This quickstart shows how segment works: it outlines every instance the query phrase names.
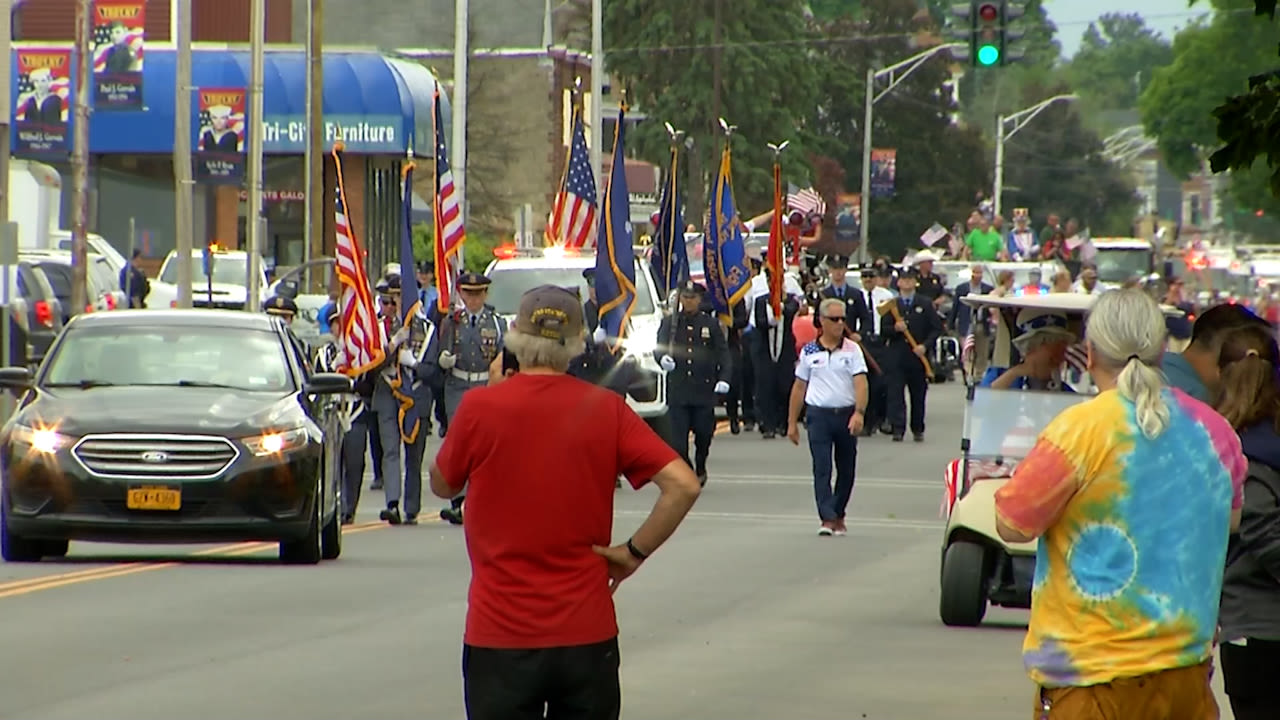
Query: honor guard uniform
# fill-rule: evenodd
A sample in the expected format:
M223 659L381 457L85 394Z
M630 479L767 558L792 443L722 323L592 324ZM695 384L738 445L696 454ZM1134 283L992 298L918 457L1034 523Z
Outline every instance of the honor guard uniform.
M787 406L794 379L794 370L798 355L793 328L793 324L804 296L797 282L788 276L784 276L782 318L775 317L770 300L767 277L771 270L766 267L765 273L753 280L752 288L746 296L752 329L750 346L752 370L755 382L755 407L758 426L763 439L772 439L787 432Z
M842 256L834 256L829 259L829 270L831 282L818 293L818 304L824 299L833 298L842 300L846 307L846 329L862 338L870 335L873 328L872 310L863 292L847 285L846 280L849 258Z
M366 451L371 425L376 432L376 416L371 409L375 378L373 373L367 372L353 378L353 394L343 396L340 404L343 438L340 448L342 524L353 524L361 493ZM345 340L339 318L340 314L336 303L326 306L322 318L329 328L331 339L319 348L314 361L320 372L341 372L345 366L343 344Z
M608 334L600 327L598 305L595 295L594 275L596 270L592 267L584 270L582 274L588 289L588 297L584 304L584 321L588 333L585 353L572 361L568 374L596 385L606 388L626 398L632 377L632 372L620 363L620 357L610 350Z
M928 380L924 363L929 354L928 350L941 334L943 327L941 318L930 300L916 292L917 271L912 267L899 276L899 296L895 301L903 323L898 323L891 312L881 316L881 332L886 341L886 381L888 418L895 443L902 441L908 424L907 409L904 390L910 393L910 408L909 425L916 443L924 440ZM907 337L907 331L918 344L919 350L913 348Z
M666 373L667 393L671 431L670 443L683 459L693 467L702 485L707 483L706 463L715 428L716 396L728 394L732 377L732 363L726 340L719 321L701 310L705 287L688 281L679 289L679 311L663 318L658 330L654 356ZM688 436L692 429L695 441L694 461L690 462L688 451Z
M894 301L894 294L880 285L877 268L873 265L865 264L860 269L862 289L858 291L870 313L869 322L860 332L863 346L869 358L868 365L874 365L876 370L868 373L868 404L864 417L863 436L873 436L887 418L886 370L888 361L885 340L880 331L881 324L885 320L878 314L878 307L885 302Z
M940 276L933 272L934 263L938 258L931 250L921 250L912 261L916 276L916 294L931 301L937 307L937 300L946 294L946 289Z
M381 449L386 508L380 514L380 519L393 525L416 524L421 507L422 463L426 434L420 430L411 438L404 437L400 414L403 396L412 399L416 407L420 401L424 379L428 380L435 364L430 361L435 329L423 313L416 313L403 322L400 316L400 278L398 274L386 277L386 292L382 299L382 322L387 340L384 364L378 371L373 396L373 403ZM405 463L402 473L401 460L401 445L405 447ZM402 495L404 515L400 513Z
M267 301L264 309L267 314L274 315L282 318L287 323L291 325L293 320L296 316L298 309L294 300L290 298L281 296L274 296Z
M370 488L374 490L380 490L384 488L382 469L382 462L383 450L376 420L369 423L369 431L368 444L373 474L373 478ZM375 309L379 322L383 322L386 314L384 307L390 301L389 294L389 284L386 277L379 279L375 285L376 300ZM372 409L372 402L367 407Z
M455 415L464 395L468 390L488 385L490 365L501 353L507 328L505 322L497 313L494 307L485 303L491 279L481 274L467 272L459 276L458 287L464 306L445 317L440 328L438 365L444 373L444 394L446 413L450 421ZM450 507L440 511L441 518L455 524L462 523L462 509L466 488L452 500Z

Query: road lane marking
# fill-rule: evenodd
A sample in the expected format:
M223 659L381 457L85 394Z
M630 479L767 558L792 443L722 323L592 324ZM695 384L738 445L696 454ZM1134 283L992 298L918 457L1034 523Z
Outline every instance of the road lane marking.
M775 485L812 484L813 480L812 476L788 475L746 475L740 474L724 475L713 472L710 476L709 485L717 483L730 484L763 485ZM855 488L863 486L937 490L942 489L944 484L941 480L932 481L915 479L872 477L855 477Z
M72 572L52 574L0 583L0 599L92 581L182 566L185 560L212 557L236 557L278 548L278 543L251 541L217 546L181 555L178 559L156 560L141 560ZM342 531L344 535L353 534L390 526L380 521L372 521L349 526ZM93 556L84 556L83 561L93 562Z
M729 520L745 520L792 524L801 522L814 523L819 521L811 514L782 514L735 512L714 512L692 511L686 517L692 519ZM851 517L846 518L846 522L849 526L927 530L937 531L946 528L945 522L924 520L864 517ZM615 510L615 516L633 517L646 517L651 513L647 511Z

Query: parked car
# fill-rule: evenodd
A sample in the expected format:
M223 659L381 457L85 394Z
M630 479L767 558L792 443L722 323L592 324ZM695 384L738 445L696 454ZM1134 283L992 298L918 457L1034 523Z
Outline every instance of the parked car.
M84 312L106 311L124 307L126 303L123 291L119 287L118 277L112 272L110 263L105 257L96 253L89 253L86 267L87 291L87 302ZM19 254L21 258L33 263L43 271L51 284L62 308L62 318L65 325L74 313L71 302L73 269L71 252L59 250L24 250Z
M7 300L11 308L10 317L10 327L13 334L11 350L8 360L11 364L38 366L64 325L63 310L52 285L45 272L36 264L21 258L17 264L9 266L7 278L0 273L0 304Z

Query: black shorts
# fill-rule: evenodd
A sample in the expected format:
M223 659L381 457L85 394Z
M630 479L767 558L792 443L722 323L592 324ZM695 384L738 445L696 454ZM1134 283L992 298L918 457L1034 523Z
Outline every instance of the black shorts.
M620 717L621 698L619 676L620 659L617 638L589 645L535 649L498 649L464 646L462 655L465 701L468 720L616 720Z

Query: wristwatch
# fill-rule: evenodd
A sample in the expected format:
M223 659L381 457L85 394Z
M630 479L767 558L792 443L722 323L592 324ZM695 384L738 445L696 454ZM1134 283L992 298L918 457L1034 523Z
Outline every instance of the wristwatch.
M631 555L637 559L642 561L647 559L649 556L641 551L636 547L631 539L628 539L626 546Z

